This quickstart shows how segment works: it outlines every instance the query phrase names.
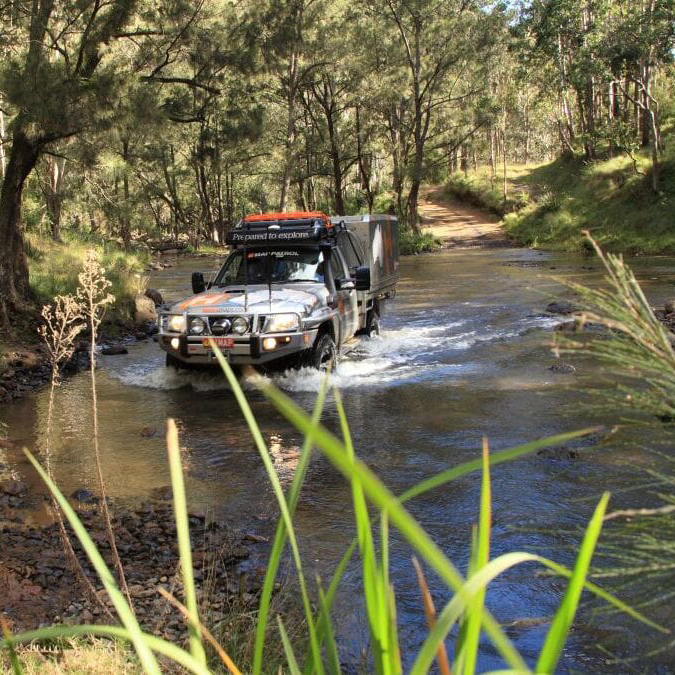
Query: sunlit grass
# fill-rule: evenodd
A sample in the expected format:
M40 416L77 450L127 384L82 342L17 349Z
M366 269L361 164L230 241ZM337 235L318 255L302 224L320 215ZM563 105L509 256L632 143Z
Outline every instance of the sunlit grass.
M675 231L672 226L672 215L675 204L675 149L667 142L660 172L660 193L655 195L651 187L651 160L648 149L635 152L632 157L622 153L608 159L588 162L579 157L563 156L549 163L534 165L507 165L507 202L503 200L501 168L492 182L489 167L481 167L475 172L453 174L448 181L447 190L451 194L504 216L505 229L517 242L528 246L567 250L577 250L585 247L582 230L588 229L603 248L616 251L657 254L675 252Z
M112 311L121 318L130 318L132 311L132 301L134 296L144 290L147 281L143 274L148 260L148 254L135 252L125 252L114 244L98 245L75 239L60 243L40 237L33 233L27 233L26 240L31 287L41 302L49 302L57 295L75 294L78 286L78 275L84 264L88 252L93 248L97 253L106 275L112 285L111 291L117 300Z

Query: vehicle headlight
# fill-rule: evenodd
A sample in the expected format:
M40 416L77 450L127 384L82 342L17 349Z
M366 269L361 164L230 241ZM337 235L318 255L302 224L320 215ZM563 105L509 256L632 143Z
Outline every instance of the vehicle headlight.
M183 315L164 315L161 319L161 326L164 331L175 332L180 333L184 331L185 327L185 319Z
M231 331L239 335L246 333L249 327L249 322L247 318L241 317L236 317L232 322Z
M206 324L204 320L198 317L195 317L190 322L190 333L199 335L205 332L206 328Z
M299 326L299 315L292 313L288 313L286 314L275 314L268 317L267 323L265 328L265 332L289 332L298 330Z

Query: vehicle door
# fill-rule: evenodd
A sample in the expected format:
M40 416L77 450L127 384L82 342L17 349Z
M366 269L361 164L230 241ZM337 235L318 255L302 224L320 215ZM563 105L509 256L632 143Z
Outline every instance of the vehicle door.
M345 230L339 233L337 242L347 266L350 278L355 278L357 268L367 263L361 247L355 236L350 232ZM361 293L356 293L356 300L355 322L356 322L355 332L364 327L366 318L367 309L365 299L365 294Z
M344 289L340 288L343 282L352 281L347 265L339 247L333 249L331 257L331 266L337 292L338 311L340 318L341 333L340 338L341 343L353 336L358 328L358 320L357 297L355 289Z

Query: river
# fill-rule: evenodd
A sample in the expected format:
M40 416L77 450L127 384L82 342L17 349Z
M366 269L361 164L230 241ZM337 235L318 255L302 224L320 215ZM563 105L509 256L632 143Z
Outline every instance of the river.
M586 411L589 390L609 385L596 365L576 358L574 374L548 370L556 361L549 348L553 327L563 319L544 313L548 301L571 294L552 277L556 276L596 285L603 275L593 258L515 249L453 251L402 259L398 297L386 308L380 337L362 341L357 350L341 361L333 381L341 388L357 452L396 493L447 467L478 457L482 435L487 435L493 450L612 419ZM103 468L110 495L135 499L169 483L163 436L164 419L172 417L178 421L191 503L246 528L270 533L277 510L259 458L235 402L219 373L177 373L164 368L164 355L153 342L130 345L129 355L100 357L99 392ZM532 456L493 469L493 556L511 550L532 550L569 564L573 561L572 548L603 490L627 487L636 482L636 470L625 463L628 451L609 443L583 451L598 438L576 444L578 459ZM321 457L312 462L296 519L306 565L326 579L354 533L347 485ZM565 586L559 580L538 576L529 565L498 578L489 589L488 604L526 658L534 660L549 624L541 619L552 614ZM58 392L54 460L56 480L67 494L80 486L95 486L89 447L88 379L84 372L66 380ZM417 499L409 508L454 562L463 570L479 498L479 475L466 477ZM595 645L601 636L623 644L623 654L650 647L652 632L624 618L605 620L600 632L583 612L564 652L561 670L614 672ZM426 632L409 548L394 536L391 561L405 665L409 665ZM274 412L250 380L244 383L284 484L291 479L302 437ZM358 564L349 569L336 613L345 664L356 664L367 641L363 609L349 590L359 583ZM13 441L37 448L46 417L47 391L41 391L0 409L0 419ZM667 258L635 259L635 268L653 305L675 294L675 260ZM153 274L149 283L171 301L187 295L191 271L214 269L214 259L182 259L171 268ZM292 372L273 379L301 405L310 410L319 385L318 374ZM499 667L501 662L487 643L481 651L480 670ZM640 506L639 493L629 492L612 505ZM429 578L439 606L448 599L433 576ZM335 429L336 410L330 398L324 420ZM27 475L26 465L13 459L11 469ZM667 667L660 656L649 663L657 670Z

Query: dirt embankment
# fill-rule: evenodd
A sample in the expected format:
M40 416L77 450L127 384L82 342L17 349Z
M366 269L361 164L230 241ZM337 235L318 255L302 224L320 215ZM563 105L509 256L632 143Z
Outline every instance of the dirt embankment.
M444 248L486 248L505 247L511 245L500 224L499 218L495 215L451 199L443 193L443 188L432 188L422 190L418 209L423 228L429 231L442 240Z

